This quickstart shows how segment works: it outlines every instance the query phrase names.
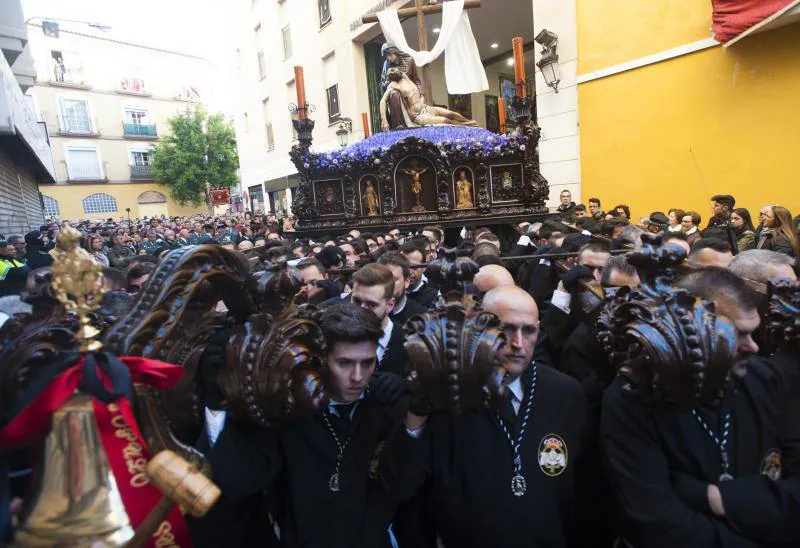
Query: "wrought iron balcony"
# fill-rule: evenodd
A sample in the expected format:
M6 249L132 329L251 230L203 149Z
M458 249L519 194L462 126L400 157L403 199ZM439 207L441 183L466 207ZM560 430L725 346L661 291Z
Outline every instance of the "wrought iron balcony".
M157 137L157 132L155 124L123 123L124 136L141 137Z
M153 179L153 169L152 165L130 165L131 175L131 179Z
M68 177L69 181L100 181L105 180L100 164L96 163L83 163L81 164L69 163L67 167L68 169Z

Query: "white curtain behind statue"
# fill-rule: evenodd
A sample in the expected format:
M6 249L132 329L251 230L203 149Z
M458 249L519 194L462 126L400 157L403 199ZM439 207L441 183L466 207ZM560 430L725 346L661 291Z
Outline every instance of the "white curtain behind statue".
M466 94L483 91L489 89L488 82L467 14L463 9L463 0L454 0L442 3L443 12L441 29L437 41L431 51L415 51L408 46L396 9L383 11L377 14L383 33L388 42L413 58L417 66L421 67L435 60L444 52L445 56L445 76L448 94Z

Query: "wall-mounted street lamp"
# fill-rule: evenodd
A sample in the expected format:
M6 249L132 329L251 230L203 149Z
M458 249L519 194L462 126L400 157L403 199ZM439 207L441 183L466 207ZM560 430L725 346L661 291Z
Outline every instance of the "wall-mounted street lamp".
M336 133L340 146L345 147L348 143L348 134L352 132L352 118L346 117L340 120Z
M543 46L540 60L536 63L540 70L547 85L553 88L556 94L558 91L558 85L560 82L560 74L558 62L557 47L558 36L554 33L544 28L535 38L536 42Z

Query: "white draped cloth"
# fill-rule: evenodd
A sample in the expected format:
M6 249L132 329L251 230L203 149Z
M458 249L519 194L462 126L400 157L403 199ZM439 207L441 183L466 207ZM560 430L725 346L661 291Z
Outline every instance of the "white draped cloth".
M415 51L408 46L396 9L383 11L377 14L383 33L389 43L413 58L417 66L421 67L435 60L444 52L445 56L445 76L448 94L466 94L488 90L489 85L467 14L463 8L464 0L453 0L442 3L443 12L441 29L436 43L431 51Z

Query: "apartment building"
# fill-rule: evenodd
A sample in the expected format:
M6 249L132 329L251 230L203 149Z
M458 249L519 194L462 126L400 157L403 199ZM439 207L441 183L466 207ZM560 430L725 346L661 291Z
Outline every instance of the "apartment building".
M352 130L346 134L348 144L364 138L361 115L367 112L369 129L373 133L380 129L378 104L381 96L378 84L383 62L380 51L384 42L379 23L361 24L360 16L384 9L414 6L414 1L366 0L240 0L235 4L239 38L235 55L237 71L236 131L240 160L240 172L245 202L252 210L289 210L298 179L288 154L295 137L288 106L296 102L293 66L303 66L307 101L317 109L309 116L315 120L313 148L318 151L332 150L340 146L336 131L349 126L342 121L352 120ZM512 37L522 35L525 45L525 61L530 93L536 93L539 120L548 126L542 138L542 172L550 182L555 203L560 189L569 188L577 193L579 186L577 112L574 77L555 93L545 83L535 65L535 37L542 26L534 24L534 12L538 3L548 15L556 10L553 0L483 0L480 7L467 11L491 89L467 97L447 95L443 56L430 65L433 96L425 99L430 103L458 109L485 127L497 129L497 98L513 94ZM435 43L441 22L440 13L426 16L428 48ZM402 22L409 47L420 49L415 17ZM574 42L574 24L566 38Z
M182 206L171 200L167 189L154 182L152 166L153 160L152 148L169 129L167 119L189 107L208 101L214 93L213 67L207 60L193 55L114 39L113 34L96 31L85 26L62 24L40 20L29 23L30 48L36 71L36 83L30 91L40 119L47 124L55 162L56 182L42 186L45 215L66 219L138 217L165 215L183 215L206 210L205 206Z

